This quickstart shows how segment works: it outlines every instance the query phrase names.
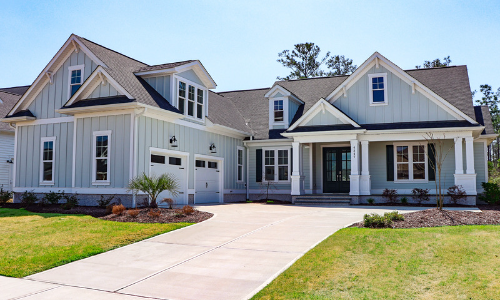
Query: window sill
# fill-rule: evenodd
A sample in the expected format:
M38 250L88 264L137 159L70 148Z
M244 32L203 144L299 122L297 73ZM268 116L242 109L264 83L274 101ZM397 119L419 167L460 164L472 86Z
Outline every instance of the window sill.
M46 186L55 185L55 183L53 182L40 182L39 185L45 185Z
M372 102L371 101L370 106L384 106L389 104L387 102L383 102L377 103Z
M106 185L110 185L110 182L108 181L98 181L96 182L92 182L92 185L99 185L97 186L103 185L101 186Z

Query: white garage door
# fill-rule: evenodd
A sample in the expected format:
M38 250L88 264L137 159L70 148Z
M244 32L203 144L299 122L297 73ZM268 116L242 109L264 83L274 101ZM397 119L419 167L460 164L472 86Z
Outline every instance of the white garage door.
M171 193L167 191L160 193L157 200L159 205L164 206L168 205L159 203L165 198L171 198L175 200L175 204L187 204L187 196L185 192L187 187L187 178L186 174L187 170L186 166L187 160L185 157L179 157L168 155L155 154L151 154L151 174L153 175L160 176L158 175L169 173L176 177L179 184L179 196L173 197Z
M195 203L199 204L202 203L218 203L220 198L220 174L221 174L219 169L220 165L217 161L212 161L199 159L195 161L195 173L196 177L195 192Z

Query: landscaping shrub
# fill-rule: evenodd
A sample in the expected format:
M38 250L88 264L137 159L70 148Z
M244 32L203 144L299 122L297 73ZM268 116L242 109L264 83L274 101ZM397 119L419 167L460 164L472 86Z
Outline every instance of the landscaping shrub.
M32 191L26 191L22 194L21 199L21 205L24 206L30 206L36 203L38 199L34 192Z
M129 209L131 210L127 210L128 215L129 215L134 218L136 218L139 214L140 210L138 209Z
M393 221L402 221L404 220L404 216L397 211L392 211L394 212L388 212L384 213L384 217L385 217Z
M183 217L184 215L184 213L182 209L175 209L174 212L174 216L177 217Z
M368 198L367 201L369 204L374 204L374 201L376 201L372 198Z
M396 203L397 201L398 194L396 190L394 189L388 189L386 188L383 192L382 197L388 201L386 202L392 203Z
M46 193L42 199L43 202L45 203L54 204L58 204L60 200L61 200L63 196L64 195L59 192L55 192L51 191L48 193Z
M430 200L429 189L414 188L412 191L413 197L418 203L419 204L420 204L425 201L429 201Z
M100 200L97 200L98 207L102 208L106 208L111 202L115 197L117 195L111 195L113 196L106 197L103 195L99 196L101 197Z
M112 213L112 210L114 205L112 204L106 206L106 212L105 210L106 215L108 215Z
M192 206L188 205L184 205L186 206L183 206L182 210L185 215L190 215L194 213L195 211L195 210Z
M381 228L392 227L393 220L394 221L400 221L404 220L404 216L395 210L394 212L386 212L383 216L375 213L369 214L365 214L364 217L364 225L365 227L374 228Z
M483 181L482 186L484 190L483 192L479 197L479 199L486 202L491 204L495 204L499 203L500 199L500 189L499 185L495 183L484 182Z
M401 200L402 205L403 204L407 204L408 202L408 198L406 197L402 197Z
M465 191L461 185L457 186L458 185L451 186L453 187L448 188L447 195L450 196L450 199L452 203L456 205L457 204L463 199L467 197L466 191Z
M67 201L65 203L61 205L62 208L68 210L78 205L79 200L78 202L77 194L67 194L63 193L62 198L63 198Z
M173 209L174 201L172 198L165 198L160 202L162 203L166 203L168 204L168 208L171 209Z
M9 191L4 191L3 188L0 188L0 205L2 204L6 204L12 197L13 193Z
M112 208L112 213L116 215L120 215L126 210L125 205L124 207L121 203L120 205L114 205Z
M159 210L152 209L148 212L148 216L156 218L160 217L161 213L161 211Z

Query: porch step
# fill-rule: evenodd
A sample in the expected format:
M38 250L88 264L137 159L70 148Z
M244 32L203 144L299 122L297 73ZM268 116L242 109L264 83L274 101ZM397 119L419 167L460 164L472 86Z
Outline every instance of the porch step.
M351 199L348 195L311 195L309 196L301 196L296 198L294 203L297 205L318 205L339 206L346 206L350 205Z

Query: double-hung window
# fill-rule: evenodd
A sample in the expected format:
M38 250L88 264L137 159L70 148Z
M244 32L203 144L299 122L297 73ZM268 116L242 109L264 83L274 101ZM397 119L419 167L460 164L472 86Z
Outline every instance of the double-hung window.
M388 97L387 92L387 73L382 73L380 74L369 74L369 87L370 105L384 105L388 104L387 97Z
M68 99L69 98L74 95L74 94L80 87L83 83L84 65L78 65L76 66L70 66L68 70L69 70L69 89L68 91L69 95Z
M283 104L283 100L274 100L274 122L283 122L284 120L284 113Z
M427 166L426 145L416 144L395 144L395 149L396 181L418 181L420 180L425 181L427 178Z
M56 137L46 137L41 139L41 178L40 183L43 185L54 185L54 175L55 147L55 143Z
M205 98L204 95L204 90L199 88L192 84L187 83L179 80L178 97L178 108L181 113L190 117L195 118L202 120L203 119Z
M265 181L284 182L289 180L290 163L289 156L289 149L264 149L264 159L263 161L264 165Z
M110 153L111 135L111 131L99 131L93 133L93 185L104 184L110 184Z
M237 150L237 181L239 182L243 182L243 173L244 171L243 164L244 158L243 160L244 152L244 151L242 147L238 147Z

